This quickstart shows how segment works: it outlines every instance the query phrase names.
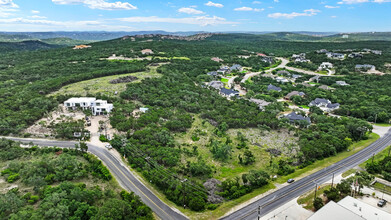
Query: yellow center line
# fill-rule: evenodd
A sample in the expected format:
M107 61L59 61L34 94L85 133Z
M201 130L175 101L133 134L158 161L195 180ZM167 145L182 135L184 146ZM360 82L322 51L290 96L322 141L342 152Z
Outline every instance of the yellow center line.
M159 206L155 203L141 190L122 172L108 157L103 154L102 155L103 157L107 158L110 163L115 167L116 167L119 172L132 184L135 188L143 194L145 198L146 198L151 202L158 208L166 215L171 219L174 219L169 215Z

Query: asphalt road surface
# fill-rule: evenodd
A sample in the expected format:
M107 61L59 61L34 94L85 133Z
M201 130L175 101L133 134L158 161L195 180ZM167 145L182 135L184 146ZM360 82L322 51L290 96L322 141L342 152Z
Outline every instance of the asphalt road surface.
M170 207L164 203L157 197L145 186L134 176L130 170L125 167L125 165L115 157L106 149L102 148L89 144L88 145L88 151L100 158L104 162L111 172L116 178L119 183L129 191L133 192L140 197L142 201L152 209L161 219L166 220L182 220L187 219L183 214L178 211L175 211ZM36 145L43 146L55 146L60 147L73 148L77 142L67 141L61 141L33 139L16 138L6 137L6 138L10 139L24 143L28 143L32 142Z
M353 155L319 171L301 179L270 194L220 219L223 220L250 220L257 219L259 215L261 217L274 210L291 200L315 188L315 187L332 179L333 174L336 176L364 162L369 159L375 154L379 152L391 144L391 129L384 136L369 146Z

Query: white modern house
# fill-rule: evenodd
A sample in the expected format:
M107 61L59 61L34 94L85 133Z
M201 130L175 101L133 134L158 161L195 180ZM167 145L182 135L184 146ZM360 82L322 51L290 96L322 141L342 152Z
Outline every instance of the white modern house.
M69 110L75 110L79 108L83 110L91 109L93 115L101 115L106 114L111 112L113 108L113 104L108 103L106 100L97 100L96 98L88 97L81 97L77 98L71 98L64 102L64 107Z
M328 69L332 69L333 68L333 64L329 62L322 62L322 65L321 63L318 69L321 70Z

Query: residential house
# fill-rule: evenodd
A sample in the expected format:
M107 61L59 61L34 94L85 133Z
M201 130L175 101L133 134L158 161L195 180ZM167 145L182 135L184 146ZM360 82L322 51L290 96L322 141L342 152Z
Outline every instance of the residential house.
M239 92L231 89L221 88L220 90L220 94L223 96L230 98L232 97L239 96Z
M328 90L335 90L335 88L330 87L326 85L322 85L318 87L319 89Z
M230 72L230 68L226 66L225 66L223 67L222 67L218 70L217 71L218 74L220 74L224 75L229 73Z
M374 65L366 64L364 64L362 65L359 64L355 66L355 69L359 71L366 71L370 70L372 71L376 69Z
M312 82L316 81L318 84L321 76L319 75L317 75L313 77L308 80Z
M145 113L146 113L149 109L150 108L142 107L138 109L142 112Z
M64 104L65 108L69 110L75 110L79 108L83 110L85 110L90 109L93 104L96 100L96 98L88 97L80 97L78 98L71 98L65 101Z
M306 59L306 54L304 53L300 53L302 54L293 54L292 56L292 60L294 60L294 62L310 62L310 60Z
M352 53L347 56L350 58L363 58L363 54L359 53Z
M272 57L264 56L266 57L262 57L262 61L268 63L272 64L273 62L274 64L274 59Z
M219 75L218 74L217 71L210 71L212 72L208 72L207 75L215 77Z
M235 64L231 67L230 68L231 73L233 71L237 71L238 72L242 71L242 66L238 64Z
M91 107L92 109L92 114L95 115L103 115L111 112L113 108L113 104L109 104L106 100L96 100Z
M301 121L305 121L309 123L307 124L311 124L311 121L309 117L300 115L295 112L292 112L288 114L284 117L286 118L292 123L297 123Z
M282 77L276 77L275 80L280 83L288 83L289 81L289 80Z
M268 91L272 90L275 91L280 92L283 90L279 87L275 86L271 84L268 86L267 92Z
M262 53L257 53L257 56L266 57L268 56Z
M211 60L217 62L223 62L224 60L218 57L212 57Z
M86 97L80 97L78 98L71 98L65 101L64 104L65 108L75 110L79 108L83 110L91 109L93 115L100 115L104 114L109 113L111 112L113 108L113 104L109 104L106 100L96 100L96 98Z
M371 50L372 53L378 55L382 55L382 51L378 50Z
M140 51L142 52L141 53L144 55L151 55L155 53L150 49L144 49Z
M272 102L268 102L264 100L256 99L252 98L251 97L250 102L252 102L258 105L260 110L261 110L265 109L263 108L267 106Z
M292 74L292 79L296 80L297 79L303 77L300 75L296 74Z
M291 76L291 73L285 70L281 70L276 72L278 73L276 74L286 76Z
M333 64L329 62L322 62L322 65L321 63L318 69L319 70L332 69L333 68Z
M318 50L317 53L320 54L324 54L329 53L329 51L325 49L320 49L322 50Z
M328 58L337 59L344 59L345 57L345 55L340 53L336 53L331 52L327 53L326 54Z
M330 103L328 104L327 105L325 111L327 112L331 112L337 109L339 109L340 105L339 103Z
M223 82L219 81L212 81L208 83L208 86L213 88L219 90L225 86Z
M305 96L305 93L303 92L293 91L289 93L284 97L284 99L288 100L292 100L290 99L294 96L301 96L301 97Z
M350 84L348 84L344 81L336 81L336 84L340 86L347 86Z
M327 99L320 98L316 98L316 99L310 102L308 106L325 107L327 107L328 104L331 104L331 101Z
M89 48L92 46L90 45L77 45L72 49L76 50L74 49L84 49Z

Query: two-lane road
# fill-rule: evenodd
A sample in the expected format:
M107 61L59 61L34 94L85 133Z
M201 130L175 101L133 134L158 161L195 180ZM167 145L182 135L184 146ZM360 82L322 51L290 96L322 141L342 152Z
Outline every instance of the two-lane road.
M335 175L335 176L362 163L391 144L391 128L385 136L379 139L369 146L353 155L319 171L301 179L268 195L220 219L225 220L250 220L257 219L259 210L261 217L281 206L287 202L315 188L317 184L319 185L328 181Z
M187 219L183 214L178 211L173 210L173 209L164 203L149 190L146 186L142 184L140 180L135 177L129 169L120 161L115 157L106 149L92 145L93 144L88 144L88 151L100 158L105 164L116 178L120 185L126 188L126 190L134 192L136 195L140 196L141 200L153 210L161 219L166 220L183 220ZM28 143L32 142L36 145L43 146L54 146L66 148L72 148L79 142L67 141L59 141L39 139L26 139L22 138L4 137L10 139L24 143Z

